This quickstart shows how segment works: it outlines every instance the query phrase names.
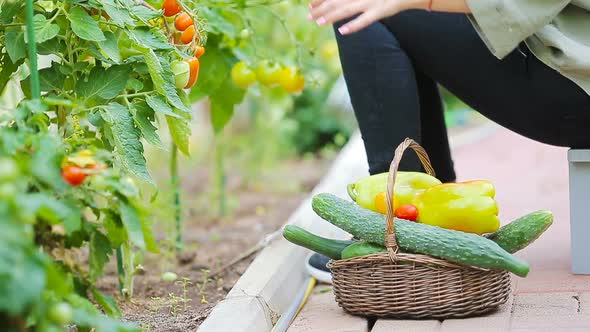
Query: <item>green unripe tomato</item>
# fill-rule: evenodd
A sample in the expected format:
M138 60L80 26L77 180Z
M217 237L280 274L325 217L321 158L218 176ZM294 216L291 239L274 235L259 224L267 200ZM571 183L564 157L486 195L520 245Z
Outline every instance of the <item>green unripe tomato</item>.
M171 63L171 69L175 76L175 84L177 89L184 89L188 83L190 78L190 67L188 63L184 61L176 60Z
M61 325L65 325L71 323L73 319L73 311L70 305L65 302L60 303L55 305L50 308L48 312L48 318L55 323Z
M244 28L246 29L241 30L240 34L240 38L243 39L248 39L252 34L251 30L247 28Z
M254 71L248 67L247 63L240 61L234 65L231 71L231 77L234 84L243 89L247 88L249 85L253 84L256 80L256 75Z
M1 158L0 161L0 182L6 182L14 180L18 177L19 173L19 169L18 166L14 160L7 158Z
M90 184L91 188L98 192L104 192L107 190L108 184L106 179L103 175L99 174L97 174L92 177Z
M172 272L166 272L162 274L161 279L165 282L174 282L178 277L176 273Z
M278 63L267 60L264 60L259 62L255 71L257 80L262 84L268 87L270 87L278 84L280 79L281 67Z

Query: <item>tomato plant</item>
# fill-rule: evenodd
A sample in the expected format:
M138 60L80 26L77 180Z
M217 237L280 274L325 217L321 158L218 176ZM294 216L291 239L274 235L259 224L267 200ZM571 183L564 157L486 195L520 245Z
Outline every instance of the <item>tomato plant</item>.
M135 181L155 185L144 154L146 144L164 150L161 128L167 127L170 137L173 162L178 150L188 156L192 103L208 97L213 128L218 134L231 118L235 107L244 101L249 89L262 89L263 95L276 93L278 84L288 91L300 91L306 79L303 46L295 34L286 29L286 19L277 15L273 0L250 1L176 0L157 1L107 0L48 0L28 1L0 1L0 96L9 84L19 91L13 107L0 108L0 290L0 320L13 330L56 331L64 322L71 322L84 332L93 328L102 331L135 331L135 326L117 321L122 315L112 297L97 290L96 282L113 255L117 255L122 264L119 272L127 297L133 294L134 255L139 251L158 251L144 194ZM261 39L274 36L275 30L262 31L256 21L278 23L289 34L287 52L272 52L261 46ZM80 260L75 253L88 252L87 260ZM288 78L281 81L281 72ZM177 224L179 238L182 228ZM259 65L249 68L246 63Z

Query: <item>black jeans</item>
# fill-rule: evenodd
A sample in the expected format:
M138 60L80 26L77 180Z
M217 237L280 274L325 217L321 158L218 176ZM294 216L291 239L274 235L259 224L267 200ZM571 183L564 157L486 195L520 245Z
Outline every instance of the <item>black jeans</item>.
M421 11L408 11L378 22L359 32L345 36L336 33L344 75L365 146L371 174L387 171L395 148L406 137L413 138L422 144L429 154L438 177L443 181L453 181L455 176L437 83L443 86L471 107L495 122L522 135L547 144L583 148L590 148L590 97L577 85L541 62L523 45L500 61L488 49L464 14L432 13ZM399 168L407 170L421 170L418 160L408 152Z

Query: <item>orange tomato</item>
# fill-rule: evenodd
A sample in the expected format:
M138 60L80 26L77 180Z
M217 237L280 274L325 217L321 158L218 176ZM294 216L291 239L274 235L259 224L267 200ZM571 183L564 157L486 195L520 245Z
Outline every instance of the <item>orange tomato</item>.
M194 58L190 59L186 59L185 61L189 64L190 68L190 74L189 81L184 89L188 89L192 87L197 81L200 67L200 63L198 59L199 58Z
M164 10L164 16L169 17L173 16L177 14L182 11L182 7L180 6L176 0L165 0L162 5L162 7Z
M203 46L197 45L196 44L195 49L194 56L198 58L200 58L205 52L205 48Z
M183 44L188 44L192 42L195 34L195 29L194 25L191 25L188 27L183 31L180 39Z
M193 19L192 18L189 14L185 12L181 12L176 18L174 22L175 28L180 31L184 31L194 23Z

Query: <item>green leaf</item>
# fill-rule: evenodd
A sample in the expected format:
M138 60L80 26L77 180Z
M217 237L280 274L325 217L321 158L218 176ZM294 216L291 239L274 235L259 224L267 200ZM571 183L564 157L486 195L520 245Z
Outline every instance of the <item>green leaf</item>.
M55 53L66 52L66 45L63 41L59 40L50 40L43 43L39 43L37 46L38 53L44 55L52 54Z
M13 63L10 57L5 55L0 57L0 65L2 69L0 72L0 93L4 90L6 86L11 79L13 75L18 69L20 65L24 62L24 58L19 59L16 63Z
M111 247L116 248L122 245L126 241L128 240L127 234L122 224L117 216L111 215L111 213L107 213L104 222L104 226L108 236L107 236L111 244Z
M163 15L161 11L155 11L144 6L139 5L135 5L131 7L131 13L137 18L141 20L144 24L149 25L149 21L153 19L159 18Z
M78 6L74 6L70 11L68 17L71 22L71 27L73 32L79 37L86 40L93 41L102 41L106 39L104 35L97 22L84 10Z
M154 183L147 169L146 161L143 155L143 147L140 141L140 131L135 127L133 119L129 111L120 104L112 102L101 109L101 116L109 125L109 129L111 133L115 151L114 151L116 159L124 169L145 181Z
M26 47L24 39L24 30L17 28L7 28L5 36L5 47L8 54L13 63L25 57L26 53Z
M191 129L188 120L183 118L178 118L174 117L166 116L166 118L170 133L174 143L180 151L184 154L188 156L190 155L189 145L189 141L191 134Z
M91 281L94 281L103 274L104 266L109 260L109 256L112 255L112 249L109 241L107 237L98 231L94 231L91 235L90 241L89 252L90 277Z
M13 17L19 12L24 5L25 1L2 1L0 4L0 22L5 24L13 22Z
M127 87L126 88L134 90L136 92L141 91L144 87L144 86L143 82L139 80L134 78L130 78L127 83Z
M92 287L91 292L93 296L96 301L102 308L105 313L110 316L119 319L122 317L122 314L117 305L117 304L113 298L109 296L104 294L94 287Z
M38 192L25 195L17 196L16 201L19 207L20 208L31 213L53 225L63 223L68 234L79 230L81 225L80 212L74 205L70 205L65 202L59 201L53 197L45 193Z
M75 293L72 293L67 296L67 301L73 306L73 323L80 331L87 331L94 330L104 332L139 332L142 330L134 324L127 322L123 322L116 318L111 318L102 314L94 305L85 298L79 296ZM96 302L100 301L98 298Z
M185 112L191 112L182 102L177 92L174 82L173 83L174 75L170 68L170 64L164 59L157 56L153 50L149 50L144 55L147 66L157 92L166 97L166 98L171 105Z
M45 286L46 278L44 264L38 253L36 253L32 243L29 243L27 235L20 231L14 223L4 220L2 227L2 234L0 234L0 312L6 313L10 316L18 316L30 308L33 303L38 303L41 299Z
M140 219L138 214L134 207L131 206L122 200L118 206L118 210L121 216L121 219L126 230L128 235L129 240L135 245L141 249L145 251L146 246Z
M147 104L156 112L173 117L180 117L180 115L175 114L171 107L169 106L162 96L155 96L151 95L146 98L146 100Z
M124 89L131 72L130 66L126 65L114 65L105 70L103 67L94 67L87 77L87 81L80 80L76 87L76 92L81 96L90 99L98 96L104 99L111 99L117 97L120 91Z
M117 25L122 28L125 28L126 26L135 27L135 22L126 9L118 7L118 5L112 0L101 0L104 9L110 17L111 20Z
M161 141L159 136L156 131L157 129L152 123L152 119L154 119L154 112L147 104L143 103L136 103L132 104L132 111L134 114L134 118L135 122L140 129L142 133L143 138L150 144L161 149L165 149Z
M238 61L232 55L226 52L214 48L210 50L207 50L207 56L204 56L200 59L201 63L198 83L192 88L189 95L190 99L193 103L214 93L229 76L233 63Z
M60 164L64 153L63 146L60 142L53 137L48 135L39 137L35 145L35 149L36 151L32 157L30 165L32 174L36 179L42 183L49 185L55 190L61 191L65 189L66 185L61 176Z
M241 103L246 91L235 86L230 78L227 78L216 92L210 96L211 110L211 119L215 133L217 133L221 131L229 121L233 115L235 106L236 105Z
M228 20L223 16L224 11L221 9L211 9L203 6L202 10L202 14L206 19L208 23L207 26L208 30L213 33L225 35L231 38L237 37L237 31L234 24Z
M138 28L131 30L126 31L130 39L132 39L139 46L145 49L158 50L170 50L174 48L166 39L165 35L161 31L157 29L151 30L147 27L138 27Z
M121 63L121 57L116 37L111 31L107 31L103 34L105 35L105 40L98 43L100 49L105 56L110 59L117 63Z
M46 41L51 40L58 35L60 29L58 25L49 22L44 15L38 14L33 17L34 27L35 34L37 43L42 43Z
M42 91L48 91L57 90L61 91L63 89L64 83L66 76L59 71L60 64L53 62L51 67L42 69L39 71L40 81L40 86Z
M145 241L147 250L153 253L158 253L159 251L155 238L152 225L151 224L149 215L146 215L145 211L139 209L142 232L144 236ZM134 205L137 206L137 204Z

